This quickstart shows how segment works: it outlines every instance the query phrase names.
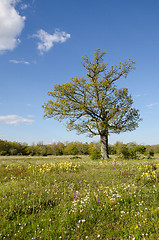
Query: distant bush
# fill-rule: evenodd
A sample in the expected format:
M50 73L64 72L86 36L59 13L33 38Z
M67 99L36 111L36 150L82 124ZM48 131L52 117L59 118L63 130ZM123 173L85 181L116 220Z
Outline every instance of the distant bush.
M148 153L148 158L154 157L154 151L152 150L151 149Z
M7 152L5 151L0 151L0 155L3 156L7 155Z
M95 150L97 149L94 149L91 154L90 156L91 160L96 160L101 158L101 154L100 151Z
M136 159L137 158L136 149L135 148L131 149L129 149L127 145L123 145L121 151L121 153L124 159Z
M135 149L137 150L135 151L141 154L145 154L146 150L146 147L142 145L138 145L138 147L137 145Z

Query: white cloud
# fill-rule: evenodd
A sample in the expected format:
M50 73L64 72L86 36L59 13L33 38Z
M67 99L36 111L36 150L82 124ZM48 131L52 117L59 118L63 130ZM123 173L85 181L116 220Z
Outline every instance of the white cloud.
M31 104L29 103L26 104L27 107L31 107Z
M25 65L31 64L27 61L21 60L9 60L9 62L16 64L27 64Z
M54 45L54 43L63 43L68 39L72 36L71 35L65 32L60 32L57 28L54 33L53 35L52 33L52 35L41 29L36 33L38 34L34 34L33 37L39 38L40 42L38 42L38 46L37 48L40 52L42 54L45 52L49 51Z
M31 64L27 61L21 60L9 60L9 62L16 64L27 64L25 65Z
M28 118L34 118L34 115L27 115Z
M151 103L153 104L148 104L147 107L148 108L150 109L157 105L159 105L159 103Z
M23 10L29 7L28 6L27 4L23 4L22 3L21 8Z
M149 95L146 93L141 93L143 94L137 94L133 96L135 97L143 97Z
M143 95L141 94L136 94L135 97L141 97Z
M0 122L2 122L6 124L15 125L19 125L24 123L29 124L31 124L35 121L33 120L27 119L17 115L9 115L5 116L0 116Z
M24 27L25 16L20 16L18 12L16 11L15 6L16 3L20 1L16 0L0 0L0 53L2 53L7 50L12 50L16 47L19 42L20 44L20 40L18 37L22 31Z

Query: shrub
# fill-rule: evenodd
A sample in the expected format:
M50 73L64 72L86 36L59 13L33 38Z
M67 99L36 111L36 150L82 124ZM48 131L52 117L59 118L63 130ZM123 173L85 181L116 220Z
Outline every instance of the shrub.
M154 156L154 151L153 150L149 150L148 154L148 158L150 158Z
M128 147L125 145L123 145L121 151L121 153L124 158L125 159L129 159L130 154L129 151Z
M124 145L121 150L121 152L122 156L126 159L136 159L137 157L135 148L131 149L129 149L127 145Z
M95 150L97 149L94 149L91 154L90 156L91 160L96 160L101 158L101 154L100 151Z
M7 151L0 151L0 155L3 156L7 155Z

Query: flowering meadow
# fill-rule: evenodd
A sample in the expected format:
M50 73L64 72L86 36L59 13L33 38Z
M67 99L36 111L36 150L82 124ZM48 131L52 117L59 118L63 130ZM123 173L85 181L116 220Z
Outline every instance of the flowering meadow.
M110 160L92 160L87 156L72 157L68 156L30 157L15 157L0 156L0 239L42 239L51 240L62 239L66 240L87 239L91 240L102 239L108 239L112 240L121 239L136 239L140 240L149 239L159 240L159 158L155 157L151 159L133 160L127 160L111 157Z

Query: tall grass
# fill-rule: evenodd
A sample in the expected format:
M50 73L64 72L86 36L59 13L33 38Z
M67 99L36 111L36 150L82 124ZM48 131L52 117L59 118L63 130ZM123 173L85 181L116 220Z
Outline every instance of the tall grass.
M148 160L121 160L113 158L108 161L93 161L86 157L74 158L70 156L64 157L0 157L0 237L2 239L54 239L139 239L159 239L159 175L159 159L156 158Z

